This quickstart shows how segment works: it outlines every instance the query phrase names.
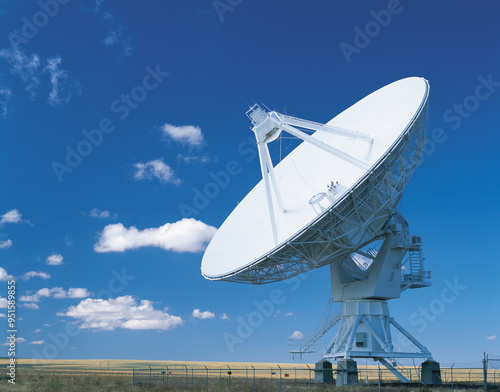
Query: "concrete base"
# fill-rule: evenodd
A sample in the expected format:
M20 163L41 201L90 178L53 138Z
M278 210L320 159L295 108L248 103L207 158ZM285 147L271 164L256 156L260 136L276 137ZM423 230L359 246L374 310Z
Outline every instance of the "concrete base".
M317 383L334 383L332 365L331 363L325 360L324 360L317 362L315 365L315 373L314 382Z
M421 366L421 380L423 384L428 385L441 385L442 383L441 375L440 370L440 364L435 361L428 360L423 362Z
M337 376L336 385L338 386L355 384L359 384L358 378L357 365L356 361L349 359L344 359L339 361L337 365Z

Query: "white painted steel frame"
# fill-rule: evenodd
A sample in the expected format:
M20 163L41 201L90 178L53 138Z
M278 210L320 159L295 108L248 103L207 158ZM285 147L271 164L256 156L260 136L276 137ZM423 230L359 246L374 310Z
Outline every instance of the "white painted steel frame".
M263 284L283 280L299 274L343 259L383 234L383 228L395 211L404 189L419 163L427 139L428 117L428 85L426 81L425 97L412 120L386 153L345 195L292 237L285 243L262 256L252 264L243 267L231 273L217 277L204 276L208 279L254 284Z

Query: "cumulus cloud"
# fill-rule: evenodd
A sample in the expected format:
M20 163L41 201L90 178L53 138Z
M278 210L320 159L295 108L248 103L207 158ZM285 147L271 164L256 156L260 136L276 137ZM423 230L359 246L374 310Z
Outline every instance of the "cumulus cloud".
M134 170L133 175L136 180L151 180L157 178L160 182L167 183L179 184L181 183L180 179L176 177L173 169L168 165L164 163L162 159L158 159L150 161L143 163L137 163L133 165Z
M26 273L22 276L23 281L24 280L28 280L34 277L38 277L45 280L45 279L49 279L52 277L48 273L40 271L30 271Z
M135 249L142 247L159 247L166 250L171 250L177 252L199 252L204 250L207 244L216 232L216 228L205 224L192 218L185 218L174 223L169 223L157 228L148 228L143 230L139 230L134 226L127 228L121 223L107 225L100 234L97 242L94 246L95 252L122 252L126 250Z
M143 330L168 330L176 327L182 325L183 321L181 317L171 315L164 311L154 309L152 302L147 300L141 300L140 304L131 296L122 296L115 299L102 300L104 299L88 299L81 301L77 306L72 306L62 313L58 313L59 316L65 316L74 318L80 321L79 328L101 330L113 330L117 328Z
M229 316L225 313L224 313L220 316L220 320L221 319L225 320L230 321L230 320Z
M11 247L13 243L11 243L13 242L9 239L5 240L0 240L0 249L6 249Z
M62 61L61 57L56 57L47 60L47 64L43 70L49 74L52 88L49 94L47 102L53 106L59 106L68 102L71 98L73 94L78 94L81 92L79 84L72 80L67 71L59 68Z
M290 337L290 339L294 339L299 340L303 339L304 337L303 333L297 330L295 331L294 331Z
M47 257L46 263L49 265L53 265L54 266L63 264L63 257L61 254L53 253Z
M204 138L200 127L191 125L181 126L176 126L171 124L165 123L161 128L162 133L167 139L171 139L185 145L194 146L200 146L203 142Z
M215 314L209 311L205 311L201 312L200 309L194 309L192 313L192 317L199 319L211 319L215 318Z
M8 305L7 298L2 298L0 295L0 308L7 308Z
M293 312L289 312L285 314L285 316L290 317L294 315Z
M66 291L61 287L55 287L50 289L48 288L44 288L40 289L33 294L26 295L20 296L19 300L23 302L39 302L43 298L47 298L52 297L57 299L68 298L86 298L92 295L93 293L84 288L70 288Z
M28 345L40 345L45 343L45 341L44 340L41 340L37 341L33 341L28 343Z
M0 267L0 281L5 281L14 279L14 277L13 276L8 274L6 270L2 267Z
M497 338L497 336L495 335L490 336L486 337L487 340L496 340Z
M13 209L3 214L0 218L0 225L7 223L18 223L23 222L22 215L17 209Z
M41 329L37 329L33 330L33 333L37 333L41 332Z

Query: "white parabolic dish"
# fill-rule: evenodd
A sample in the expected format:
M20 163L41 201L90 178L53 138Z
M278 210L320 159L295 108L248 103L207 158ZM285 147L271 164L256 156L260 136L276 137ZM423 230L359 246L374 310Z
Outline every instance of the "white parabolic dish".
M260 181L238 205L221 226L208 246L202 261L202 273L207 279L236 281L260 284L288 278L301 272L340 260L376 238L396 207L403 189L420 159L427 136L427 104L429 87L425 78L411 77L390 84L374 92L333 118L327 125L367 134L373 138L373 142L317 131L313 137L365 163L369 169L365 170L308 143L303 142L274 168L285 211L275 210L278 244L274 243L264 181ZM336 194L319 210L314 210L309 202L316 195L329 192L326 187L332 183L338 183Z

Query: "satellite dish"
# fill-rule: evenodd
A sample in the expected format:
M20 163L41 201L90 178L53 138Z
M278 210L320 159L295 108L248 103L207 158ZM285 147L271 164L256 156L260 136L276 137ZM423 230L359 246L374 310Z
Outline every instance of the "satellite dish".
M332 287L332 300L343 304L342 312L325 324L331 327L340 321L339 332L322 357L332 360L369 356L380 361L402 380L407 380L391 364L397 357L420 357L432 360L430 352L390 318L386 300L399 297L404 289L430 286L429 273L424 271L420 237L411 235L406 221L397 210L402 192L419 163L427 138L429 84L424 78L412 77L394 82L372 93L324 124L296 118L272 111L266 111L256 104L246 113L252 123L256 138L263 178L238 205L221 226L206 249L201 266L203 276L208 279L257 284L279 281L330 264ZM277 139L284 132L304 141L278 164L274 167L267 145ZM398 353L393 350L390 334L390 323L419 348L419 353ZM307 352L315 341L327 331L323 329L293 353ZM375 240L381 244L377 249L368 248ZM409 257L407 264L403 261L405 254Z

